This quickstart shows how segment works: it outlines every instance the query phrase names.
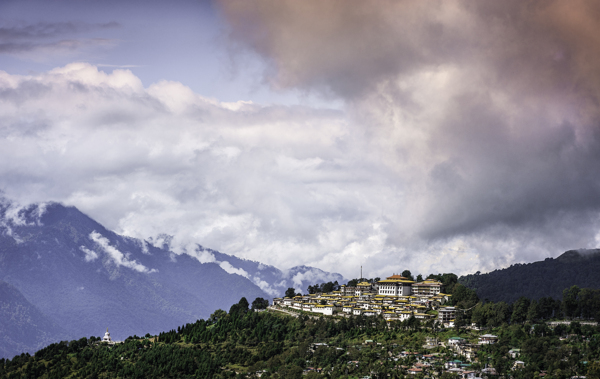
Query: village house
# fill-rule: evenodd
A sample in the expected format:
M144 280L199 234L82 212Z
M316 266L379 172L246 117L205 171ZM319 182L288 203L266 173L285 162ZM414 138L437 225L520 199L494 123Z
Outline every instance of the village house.
M525 367L525 362L518 360L516 361L515 361L512 367L512 369L513 371L519 369L521 369Z
M479 337L479 342L477 342L481 345L488 344L493 344L497 342L498 338L497 336L489 334L486 334Z
M477 355L477 351L479 350L479 345L475 345L466 343L465 344L461 344L454 346L454 351L458 354L464 356L468 361L472 361L476 359Z
M455 346L461 344L463 344L467 342L464 338L460 337L450 337L448 341L448 346L450 347Z
M426 337L426 342L424 347L429 348L433 348L438 346L438 339L434 337Z
M446 369L459 368L461 367L462 363L462 361L458 360L453 360L451 361L447 361L444 365Z
M423 370L419 368L414 368L414 367L407 370L408 374L412 375L416 375L422 373L423 371Z

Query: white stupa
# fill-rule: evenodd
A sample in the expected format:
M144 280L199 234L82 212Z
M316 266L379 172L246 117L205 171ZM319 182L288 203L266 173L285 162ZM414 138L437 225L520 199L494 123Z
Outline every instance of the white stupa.
M106 342L107 343L112 344L114 343L111 338L110 333L108 331L108 327L104 336L102 339L102 342Z

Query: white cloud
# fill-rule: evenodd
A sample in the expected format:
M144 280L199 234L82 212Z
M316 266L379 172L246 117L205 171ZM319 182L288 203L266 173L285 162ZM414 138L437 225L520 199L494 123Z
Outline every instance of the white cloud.
M249 278L249 273L244 270L240 268L236 268L231 265L228 261L221 261L220 263L219 261L219 266L228 273L231 274L236 274L242 276L246 278Z
M93 261L98 258L98 254L94 251L89 249L84 246L80 246L80 250L85 253L85 258L84 258L86 262L90 262Z
M253 283L255 284L265 292L270 295L274 297L279 296L280 292L280 291L274 288L270 284L256 276L255 275L252 279Z
M279 295L280 291L274 288L267 282L261 279L258 275L254 276L249 274L248 272L241 268L237 268L232 265L227 261L221 261L217 262L221 268L230 274L236 274L251 280L255 284L265 292L271 296L275 296ZM214 255L210 254L214 261ZM259 263L259 265L259 271L261 268ZM207 250L203 252L208 253ZM201 262L203 260L199 259Z
M89 234L89 238L93 241L106 253L109 258L115 265L129 268L142 273L151 273L159 271L155 269L149 269L143 265L134 260L130 260L127 255L124 254L112 246L110 245L110 241L99 233L95 231ZM92 260L97 258L97 254L93 253L89 255ZM88 252L84 250L86 253L86 262L88 259Z

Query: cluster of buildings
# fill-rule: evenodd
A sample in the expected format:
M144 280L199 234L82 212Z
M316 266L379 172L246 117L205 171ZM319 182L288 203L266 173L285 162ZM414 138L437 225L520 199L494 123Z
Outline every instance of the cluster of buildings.
M476 354L479 349L481 345L485 345L494 344L498 341L498 337L494 335L490 334L484 334L479 337L477 343L471 343L465 339L460 337L454 337L450 338L447 342L447 347L454 351L457 355L464 356L467 360L471 361L476 358Z
M402 371L409 375L431 375L435 373L441 374L446 372L455 375L456 378L467 379L475 379L479 377L478 372L471 369L471 364L457 360L445 361L437 354L423 354L407 352L402 352L399 357L403 358L412 355L416 358L416 362L411 366L399 366Z
M497 374L494 368L488 367L478 371L472 369L471 362L476 361L476 354L481 345L495 344L498 340L498 337L490 334L485 334L478 337L478 341L471 342L461 337L451 337L447 341L443 342L434 337L427 337L425 347L429 349L438 346L444 346L453 351L456 356L464 357L467 361L456 360L444 360L443 355L439 353L429 354L422 354L415 352L409 352L405 351L399 354L397 359L413 356L416 361L412 366L398 366L407 374L412 375L416 375L420 374L427 375L437 372L439 374L446 372L454 375L458 378L465 379L475 379ZM514 349L508 352L514 359L519 353L519 349ZM516 365L523 362L517 361Z
M340 290L327 293L321 293L273 299L273 306L329 315L354 315L373 316L382 315L387 320L403 321L413 317L422 321L434 319L452 328L456 312L455 308L443 306L452 296L442 292L442 283L432 279L416 282L400 275L393 275L376 283L362 282L354 286L341 285ZM435 314L432 310L437 310L437 317Z

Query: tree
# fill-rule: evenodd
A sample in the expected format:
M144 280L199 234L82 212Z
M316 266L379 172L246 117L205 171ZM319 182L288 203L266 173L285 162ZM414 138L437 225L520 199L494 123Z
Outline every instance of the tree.
M259 309L265 309L268 307L269 303L269 301L261 297L256 297L252 303L252 310Z
M466 287L461 284L456 284L452 298L454 305L465 309L469 308L475 305L479 300L477 296L476 292Z
M511 323L524 323L527 318L528 309L530 305L530 300L522 295L513 305L513 312L511 318Z
M597 362L597 361L592 364L591 365L588 370L587 373L586 377L589 379L600 379L600 362Z
M462 311L457 311L455 317L454 326L456 331L457 331L461 330L459 329L466 325L464 314Z
M321 285L321 292L323 293L327 293L332 292L338 288L335 287L339 287L337 281L334 283L330 281Z
M249 303L245 297L242 297L238 303L238 304L240 307L240 309L244 311L244 310L247 311L249 307Z
M572 287L563 290L562 309L566 317L575 317L578 315L579 305L578 296L580 292L580 288L574 284Z
M280 370L279 375L280 373L280 377L284 378L297 379L301 379L303 375L302 374L303 372L302 368L297 365L293 364L291 365L286 367Z
M285 293L285 297L292 298L296 295L295 290L295 288L291 287L287 289Z
M423 278L421 274L418 274L417 277L416 281L419 282L423 281Z
M238 303L231 306L229 313L231 315L235 315L237 314L242 315L248 312L249 308L249 304L246 298L242 297Z
M404 270L401 275L404 277L405 277L411 280L415 280L414 279L410 271L411 270Z
M491 317L488 319L487 326L494 327L500 326L504 323L508 323L512 314L512 306L502 301L493 305L494 310Z
M221 309L218 309L210 315L210 319L209 320L214 324L218 322L218 320L219 320L227 315L227 314L228 313Z
M537 321L540 317L539 307L537 302L536 300L532 300L529 306L527 313L527 321L533 323Z
M538 300L538 308L540 315L541 318L546 319L553 317L554 312L555 308L555 301L553 298L549 297L543 297Z

